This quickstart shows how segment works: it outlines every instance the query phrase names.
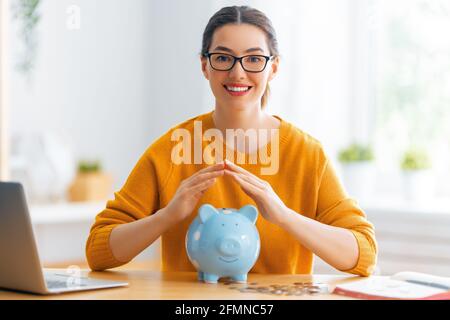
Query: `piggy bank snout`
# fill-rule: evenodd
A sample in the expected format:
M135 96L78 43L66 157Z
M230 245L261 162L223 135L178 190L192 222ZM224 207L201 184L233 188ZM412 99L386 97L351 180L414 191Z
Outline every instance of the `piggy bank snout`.
M241 245L238 239L238 238L228 236L218 239L216 243L216 246L220 254L224 256L230 257L237 256L240 254L241 250Z

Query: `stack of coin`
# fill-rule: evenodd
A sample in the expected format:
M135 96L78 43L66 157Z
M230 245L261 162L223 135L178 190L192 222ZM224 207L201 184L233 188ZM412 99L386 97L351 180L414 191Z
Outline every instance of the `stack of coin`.
M266 286L258 286L258 283L255 282L247 284L243 284L240 286L236 286L237 283L232 281L226 281L223 285L233 285L229 287L230 289L237 290L244 293L247 292L267 294L276 295L286 295L293 296L310 295L325 294L329 293L328 287L325 283L302 282L296 282L292 284L287 285L273 284Z

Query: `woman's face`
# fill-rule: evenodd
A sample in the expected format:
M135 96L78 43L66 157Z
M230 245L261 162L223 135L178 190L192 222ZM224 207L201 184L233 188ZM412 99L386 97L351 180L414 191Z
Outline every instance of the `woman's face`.
M241 64L237 61L231 70L227 71L219 71L212 68L207 58L203 56L201 59L203 75L209 80L212 91L216 99L216 103L222 107L239 109L255 107L260 108L261 98L264 93L267 84L275 75L277 71L279 61L278 57L273 60L268 62L264 71L257 73L247 72L243 69ZM239 57L246 55L261 55L270 56L270 51L267 43L266 34L262 30L255 26L248 24L228 24L217 29L214 33L211 45L209 49L209 53L224 53ZM246 91L240 91L246 87L250 88ZM241 87L237 93L236 87Z

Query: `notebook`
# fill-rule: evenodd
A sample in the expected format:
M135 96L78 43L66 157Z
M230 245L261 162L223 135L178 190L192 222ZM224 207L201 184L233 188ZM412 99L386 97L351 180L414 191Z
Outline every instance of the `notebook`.
M337 294L362 299L376 300L383 299L432 300L450 300L450 278L436 276L428 274L413 272L406 272L400 272L389 277L380 277L378 276L365 278L351 282L337 285L333 291L334 294Z

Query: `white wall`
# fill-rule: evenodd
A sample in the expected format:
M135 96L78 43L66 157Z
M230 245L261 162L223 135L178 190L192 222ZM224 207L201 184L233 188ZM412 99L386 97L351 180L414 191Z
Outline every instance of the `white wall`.
M6 39L7 33L6 29L7 25L5 17L8 17L8 1L1 1L0 4L0 180L7 180L9 177L8 162L9 158L8 149L8 145L9 141L8 136L7 123L8 111L6 106L8 102L7 93L9 93L6 81L7 75L6 60L7 62L7 41Z
M291 122L321 141L330 155L334 157L338 149L349 141L352 133L349 116L351 108L352 45L350 35L350 29L353 23L350 9L353 4L353 0L305 0L293 1L289 0L269 1L264 0L242 1L233 1L223 0L215 2L215 11L226 5L250 5L264 12L272 22L277 34L281 59L279 74L271 83L271 97L268 104L267 111L272 114L277 114L286 120Z
M202 13L201 1L187 4L183 1L164 2L160 1L137 0L130 3L118 0L70 0L51 0L42 2L40 9L42 17L38 30L39 44L36 68L29 82L11 66L11 134L50 131L61 134L64 140L71 143L76 157L101 158L106 170L115 174L115 189L122 185L133 166L148 145L171 126L202 111L203 81L196 55L200 49L201 29L207 16ZM65 12L69 6L75 4L81 9L81 29L69 30L66 25L69 15ZM13 46L17 48L16 32L11 31Z
M286 57L296 68L292 77L292 86L288 88L292 91L292 100L284 101L292 111L292 121L322 142L327 152L333 157L339 148L350 139L350 128L349 115L351 110L350 95L352 89L350 84L351 58L351 44L349 36L349 25L352 18L349 13L349 1L318 0L320 1L301 1L296 13L290 13L292 22L298 20L297 33L291 31L291 39L284 39L288 43L297 40L297 45L291 50L285 50Z
M349 31L351 20L348 0L338 2L331 0L307 1L282 1L275 3L260 0L248 1L159 1L137 0L127 4L119 0L74 0L48 0L41 3L42 19L38 29L39 44L36 68L29 83L15 70L12 75L11 88L12 105L10 126L12 133L50 130L59 133L72 144L76 157L101 158L106 169L115 175L115 190L121 186L138 158L149 144L171 126L197 114L211 110L214 105L214 99L200 69L199 56L203 30L210 16L224 5L249 4L265 12L273 22L278 34L282 61L279 75L272 83L272 95L267 112L278 114L321 140L330 154L334 155L338 147L349 140L350 133L348 116L350 105L350 54ZM81 29L71 31L66 27L68 6L75 4L81 9Z
M151 100L155 107L155 115L161 118L157 120L171 119L167 122L175 124L201 113L214 109L214 101L210 92L209 85L201 72L200 55L203 31L212 13L211 8L213 1L192 0L194 1L171 0L173 1L151 1L151 28L155 33L151 44L152 48L153 59L151 71L152 75L152 85L154 89Z
M43 16L38 28L39 44L36 67L30 80L19 73L10 64L12 105L11 112L11 134L50 131L60 134L70 144L76 157L101 158L106 170L115 174L114 190L120 188L139 157L151 142L175 124L195 115L210 110L213 106L208 84L201 73L199 57L203 29L209 18L208 8L203 1L159 1L135 0L132 4L117 0L74 0L48 0L41 3L40 11ZM37 239L44 263L84 260L84 245L91 222L73 225L35 224ZM81 24L79 30L69 30L66 25L68 15L66 11L69 5L77 5L81 10ZM141 258L156 256L159 250L159 240L140 255ZM21 48L16 41L16 30L10 30L16 52ZM63 254L57 239L61 239L67 250ZM61 226L66 237L61 238Z

